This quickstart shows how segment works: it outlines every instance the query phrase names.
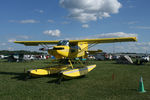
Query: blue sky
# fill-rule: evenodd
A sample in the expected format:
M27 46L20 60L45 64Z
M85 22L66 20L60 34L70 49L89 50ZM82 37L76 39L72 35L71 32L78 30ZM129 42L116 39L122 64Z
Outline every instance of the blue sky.
M115 37L138 36L138 43L124 43L106 44L98 45L92 49L103 49L104 51L111 52L115 50L115 52L150 52L150 20L149 21L150 15L149 11L150 7L150 0L0 0L0 50L35 50L40 47L26 47L22 45L12 43L12 41L17 40L29 41L30 40L48 40L71 39L75 39L94 38Z

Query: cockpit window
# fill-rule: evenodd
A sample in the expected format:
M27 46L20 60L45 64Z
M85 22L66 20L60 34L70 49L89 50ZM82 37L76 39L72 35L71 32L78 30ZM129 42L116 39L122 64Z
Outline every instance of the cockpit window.
M69 40L60 40L57 45L57 46L61 46L61 45L65 46L69 46Z

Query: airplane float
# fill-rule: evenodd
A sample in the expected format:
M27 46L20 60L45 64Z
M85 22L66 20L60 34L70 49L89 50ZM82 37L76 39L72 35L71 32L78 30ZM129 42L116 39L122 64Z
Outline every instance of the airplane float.
M74 78L85 75L96 67L96 64L85 66L83 66L83 65L76 68L73 65L71 61L72 59L79 58L79 57L86 58L88 54L88 48L90 48L96 45L96 44L105 43L123 42L128 42L132 41L133 42L137 41L136 37L122 37L118 38L106 38L92 39L74 40L64 40L56 41L58 40L50 41L15 41L14 43L24 44L26 46L38 46L40 45L44 47L39 49L45 51L46 51L51 55L55 56L56 59L59 59L63 61L66 60L71 64L68 65L58 66L46 68L36 69L30 70L28 71L29 75L34 76L36 75L41 76L49 75L58 73L61 74L62 78ZM50 49L48 45L54 45L54 44L56 45L51 48Z

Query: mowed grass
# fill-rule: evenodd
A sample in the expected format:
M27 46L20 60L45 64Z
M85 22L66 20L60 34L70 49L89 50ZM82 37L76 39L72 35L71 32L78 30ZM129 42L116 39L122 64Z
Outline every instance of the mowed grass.
M51 65L53 64L48 62L50 61L48 60L40 60L38 61L27 62L17 63L10 63L2 61L0 61L0 100L150 100L150 63L148 63L144 65L135 65L117 64L116 65L114 61L93 61L93 63L97 64L97 67L92 71L88 73L85 77L66 81L62 81L60 85L55 83L58 77L50 76L38 78L33 78L26 81L23 80L24 74L24 67L26 70ZM143 77L145 89L148 92L144 93L139 93L138 90L139 80L141 76ZM114 80L112 77L114 74Z

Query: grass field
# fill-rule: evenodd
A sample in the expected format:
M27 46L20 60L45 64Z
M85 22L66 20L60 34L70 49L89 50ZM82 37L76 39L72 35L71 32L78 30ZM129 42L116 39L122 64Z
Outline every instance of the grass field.
M129 65L117 64L116 65L114 61L94 61L92 62L97 64L97 67L92 71L86 75L86 77L64 81L59 85L55 83L56 77L52 76L37 78L30 79L26 81L23 80L24 72L24 67L27 71L27 69L34 69L34 68L47 66L49 65L48 60L35 61L31 62L15 63L8 63L1 60L0 63L0 100L150 100L150 62L145 65ZM140 76L142 76L144 81L145 90L148 91L145 93L140 93L138 92L138 88ZM114 74L114 81L112 78L113 72Z

